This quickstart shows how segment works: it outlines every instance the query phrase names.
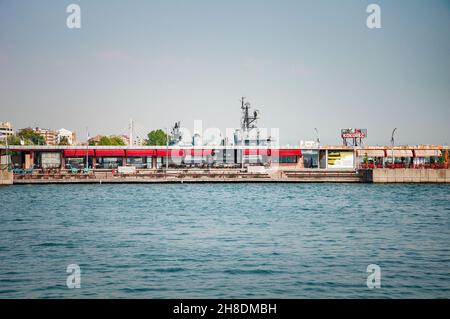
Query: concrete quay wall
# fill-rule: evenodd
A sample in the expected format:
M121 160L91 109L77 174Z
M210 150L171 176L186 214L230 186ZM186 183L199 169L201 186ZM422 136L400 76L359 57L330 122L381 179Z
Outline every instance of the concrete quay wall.
M375 169L371 171L365 171L363 174L365 182L382 183L450 183L450 169Z
M6 170L1 170L0 173L0 185L12 185L13 183L13 173Z

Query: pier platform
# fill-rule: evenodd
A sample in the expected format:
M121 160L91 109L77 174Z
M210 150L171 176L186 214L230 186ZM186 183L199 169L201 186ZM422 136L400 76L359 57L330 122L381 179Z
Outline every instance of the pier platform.
M67 171L61 171L45 173L34 172L31 174L14 174L14 184L70 184L121 183L272 183L276 182L315 183L319 182L356 183L363 182L362 176L360 172L355 170L328 170L308 169L286 170L269 170L258 173L252 173L243 171L236 169L227 169L217 170L213 169L199 170L180 170L175 169L166 171L160 170L147 170L139 171L134 174L120 174L109 171L95 171L88 174L79 173L74 175Z
M34 172L30 174L16 174L4 183L15 184L88 184L147 183L151 184L162 183L450 183L450 169L362 169L358 170L338 169L311 169L269 170L259 173L242 171L238 169L200 169L196 170L186 169L171 169L166 171L162 170L144 170L131 174L120 174L108 170L94 171L87 174L82 173L74 174L64 170L44 173Z

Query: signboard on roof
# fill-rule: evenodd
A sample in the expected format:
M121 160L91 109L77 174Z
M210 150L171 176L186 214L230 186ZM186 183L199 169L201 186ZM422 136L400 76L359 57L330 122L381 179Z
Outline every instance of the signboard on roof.
M367 129L342 129L341 132L341 137L344 138L366 138L367 136Z

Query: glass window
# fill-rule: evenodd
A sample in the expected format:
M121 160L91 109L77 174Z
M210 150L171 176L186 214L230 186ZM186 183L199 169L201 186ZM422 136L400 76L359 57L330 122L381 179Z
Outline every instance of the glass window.
M277 163L297 163L297 156L281 156L279 157L274 157L272 161L272 162Z
M134 166L137 168L146 168L147 164L146 157L127 157L126 160L126 165L129 166Z
M101 158L97 158L97 168L103 168L108 169L117 168L118 166L122 166L123 162L123 158L121 157L99 157Z

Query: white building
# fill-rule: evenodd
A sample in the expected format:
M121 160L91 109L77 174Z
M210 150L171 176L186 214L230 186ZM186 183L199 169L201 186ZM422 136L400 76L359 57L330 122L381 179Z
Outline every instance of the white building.
M66 138L68 142L69 145L73 145L76 144L76 137L75 133L70 131L63 128L61 128L61 129L57 131L56 143L59 144L63 138Z

